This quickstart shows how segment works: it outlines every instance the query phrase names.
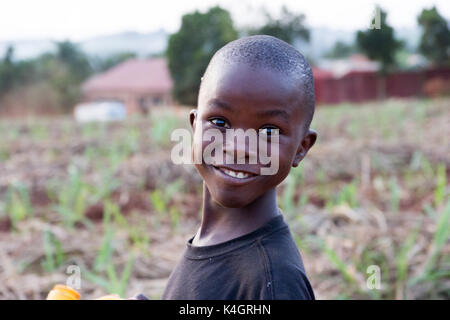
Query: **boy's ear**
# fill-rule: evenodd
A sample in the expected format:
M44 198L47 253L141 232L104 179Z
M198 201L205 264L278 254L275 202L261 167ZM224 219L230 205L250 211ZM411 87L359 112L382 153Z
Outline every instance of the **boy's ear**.
M197 111L196 109L192 109L190 112L190 123L193 130L195 130L195 126L197 117Z
M309 150L315 143L317 139L317 133L315 130L309 129L308 130L306 134L301 142L296 154L292 165L293 167L297 167L300 162L306 155Z

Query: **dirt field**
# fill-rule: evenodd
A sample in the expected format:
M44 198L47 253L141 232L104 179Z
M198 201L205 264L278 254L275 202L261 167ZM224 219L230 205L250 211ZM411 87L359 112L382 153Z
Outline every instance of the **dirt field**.
M159 298L169 275L184 248L186 240L194 234L200 220L202 181L191 166L174 165L170 158L170 134L174 128L188 127L188 108L166 108L154 111L145 119L132 118L122 123L77 125L70 117L20 120L0 119L0 299L43 299L55 283L65 283L70 274L66 273L68 266L79 266L81 273L81 292L84 300L115 292L126 298L139 291L155 299ZM319 140L302 163L278 189L279 202L303 256L306 269L318 299L450 298L450 211L449 186L450 164L450 98L430 100L395 100L357 105L322 106L318 108L312 126L319 134ZM372 288L370 280L374 270L379 271L381 288Z

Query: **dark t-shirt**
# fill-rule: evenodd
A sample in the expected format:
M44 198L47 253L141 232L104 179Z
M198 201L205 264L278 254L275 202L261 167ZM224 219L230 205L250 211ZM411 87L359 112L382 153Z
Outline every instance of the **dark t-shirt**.
M211 246L192 246L193 237L189 239L183 256L171 274L161 299L189 300L224 299L234 300L239 299L255 300L286 299L315 299L312 288L306 276L301 256L292 237L288 226L280 214L255 231L231 240Z

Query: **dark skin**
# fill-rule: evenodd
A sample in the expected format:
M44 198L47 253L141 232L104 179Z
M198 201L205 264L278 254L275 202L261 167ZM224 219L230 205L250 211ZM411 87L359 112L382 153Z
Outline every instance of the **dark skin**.
M317 133L309 128L305 130L306 112L302 106L303 100L300 81L275 71L261 68L254 68L243 63L223 64L219 62L211 70L203 81L199 99L198 110L191 110L190 121L194 133L200 121L203 131L212 128L221 130L225 142L225 129L263 129L269 136L273 129L279 129L279 170L273 175L259 175L262 164L237 164L227 164L218 165L202 163L194 165L204 180L203 189L203 208L201 225L192 242L193 246L206 246L221 243L249 233L259 228L271 219L280 214L276 199L276 188L287 176L292 167L297 167L317 139ZM244 179L231 178L223 173L223 168L248 173L251 177ZM245 148L245 155L248 159L248 140L245 145L225 146L222 152L237 155L238 148ZM203 150L210 142L194 140L193 151Z

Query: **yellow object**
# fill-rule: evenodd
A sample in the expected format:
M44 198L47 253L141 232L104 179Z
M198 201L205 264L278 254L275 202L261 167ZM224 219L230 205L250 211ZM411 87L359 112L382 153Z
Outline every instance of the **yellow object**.
M53 286L53 288L49 293L47 297L47 300L80 300L81 296L77 291L71 288L64 285L58 285L60 284Z
M64 285L57 284L53 288L49 293L47 297L47 300L79 300L81 299L81 295L74 289ZM111 295L106 295L96 299L94 300L124 300L117 294L109 294Z

